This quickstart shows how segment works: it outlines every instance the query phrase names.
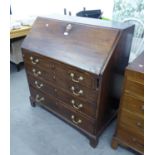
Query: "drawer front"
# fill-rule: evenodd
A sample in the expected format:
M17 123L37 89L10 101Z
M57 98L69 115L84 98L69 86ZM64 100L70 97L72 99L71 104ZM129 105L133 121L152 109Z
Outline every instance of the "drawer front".
M51 77L49 75L49 78L47 80L51 81L51 78L56 78L54 79L59 82L60 81L64 82L68 81L72 81L73 83L81 85L88 88L95 89L97 88L98 82L97 84L97 79L96 75L90 74L86 72L78 70L78 69L68 66L59 62L57 62L51 59L46 58L33 52L26 52L28 51L22 53L24 54L24 59L25 63L30 65L30 67L27 69L30 69L32 73L32 68L38 68L39 66L39 70L40 70L43 72L47 71L46 75L49 74L53 76ZM31 70L30 68L31 67Z
M28 74L28 77L29 85L32 86L37 90L49 95L56 96L57 94L57 89L53 86L48 84L43 81L39 80L36 78L35 78Z
M61 102L55 98L52 97L45 94L40 91L37 90L32 87L30 87L31 97L37 102L35 103L39 103L49 110L53 112L57 115L61 117L61 118L74 125L75 126L79 126L77 127L81 128L86 131L92 134L94 133L94 122L85 117L73 110L69 109Z
M144 116L144 101L141 100L133 96L128 93L124 93L123 98L123 102L122 100L123 104L123 108L130 111L131 112L132 112L139 115Z
M31 76L28 76L28 80L30 84L31 85L35 88L51 96L51 95L55 97L60 100L68 106L73 108L75 110L81 112L85 115L90 116L88 117L92 116L91 117L95 118L96 110L96 104L93 105L92 103L84 102L80 100L79 100L73 96L57 88L52 85L47 84L45 81L41 80L39 80Z
M64 102L66 104L70 107L71 107L75 110L83 114L89 116L87 117L92 117L93 119L96 118L96 104L91 103L82 101L79 99L78 99L72 95L71 95L66 92L62 91L58 89L57 90L57 98Z
M144 136L139 135L134 133L134 132L129 131L125 126L120 125L118 129L117 135L121 141L122 141L129 146L133 148L137 151L141 153L145 152L144 151Z
M50 63L45 57L33 52L30 52L23 50L23 54L24 62L30 64L28 65L32 65L34 67L40 67L45 69L52 70L55 68L55 64L54 61L50 61Z
M141 84L133 81L127 80L126 79L125 88L125 92L128 92L134 95L138 95L143 97L144 95L144 85Z
M69 67L63 66L65 67L62 67L58 65L58 67L56 69L56 77L60 79L60 81L64 81L64 82L68 81L72 81L73 83L81 85L88 88L95 89L97 88L97 80L96 76L88 74L88 73L77 70L74 67L74 69Z
M38 79L39 79L51 82L51 83L55 83L56 82L55 77L55 71L54 70L50 72L48 72L41 68L34 66L29 65L25 63L25 67L28 74Z
M144 118L142 117L137 116L139 115L135 115L135 114L128 111L124 109L122 109L121 113L120 122L124 124L129 127L131 131L134 131L139 134L143 135L144 133Z
M58 83L57 81L59 87L60 87L64 90L71 94L72 95L77 98L85 101L86 102L91 102L95 104L96 104L96 103L98 96L98 91L89 89L81 85L75 83L71 81L65 80L64 78L63 82L61 79Z

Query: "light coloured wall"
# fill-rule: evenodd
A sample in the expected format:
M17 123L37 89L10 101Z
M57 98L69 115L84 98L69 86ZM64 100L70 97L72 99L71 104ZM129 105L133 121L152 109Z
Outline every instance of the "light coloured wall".
M82 10L84 6L87 9L101 9L104 13L104 17L110 18L110 19L112 18L113 2L114 0L74 0L11 0L12 10L13 14L17 16L28 16L33 15L31 16L52 14L54 13L63 14L64 12L64 8L67 8L67 10L72 12L72 15L75 15L77 12Z

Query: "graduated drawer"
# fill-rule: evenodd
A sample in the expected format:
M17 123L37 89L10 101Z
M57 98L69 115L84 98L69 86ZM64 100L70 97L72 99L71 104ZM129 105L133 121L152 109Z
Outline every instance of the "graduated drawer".
M46 58L43 56L33 52L28 52L30 51L23 50L23 56L24 62L28 64L33 66L34 67L40 67L50 71L50 70L54 70L55 69L55 65L54 61L49 61L48 58Z
M122 103L123 101L123 108L136 114L143 116L144 114L144 101L141 99L137 98L133 96L128 93L124 93Z
M69 82L69 81L73 83L81 85L88 88L95 89L96 89L98 84L97 77L95 75L87 73L87 72L82 71L78 70L75 68L70 67L66 66L61 66L57 65L59 66L56 69L56 75L61 81L65 82Z
M96 88L98 84L97 77L93 74L88 73L84 71L82 71L78 69L65 64L59 62L55 60L45 57L33 52L23 51L24 58L24 62L27 64L31 65L34 68L40 68L40 70L44 70L41 72L43 72L47 71L49 74L54 73L54 77L55 75L57 82L58 80L61 81L65 82L68 81L72 81L72 82L77 84L82 85L85 87L93 89L97 89ZM51 80L50 78L47 80Z
M90 119L89 119L85 117L73 110L68 108L62 102L55 98L39 91L32 87L30 87L31 97L37 102L35 103L39 103L46 108L51 111L58 116L70 123L74 125L75 126L79 127L79 128L88 132L92 134L94 134L94 124L95 122Z
M57 86L58 86L70 94L77 98L85 101L86 102L91 102L95 104L97 100L98 96L98 91L93 89L90 89L84 86L73 82L68 80L63 79L63 80L56 79Z
M45 70L39 67L33 66L26 63L25 62L25 67L28 74L38 79L40 79L54 83L55 83L55 71L54 70L49 72L48 72Z
M126 80L125 87L125 92L128 92L134 95L138 95L143 97L144 95L144 85L140 83L129 80Z
M95 118L96 112L96 104L93 104L88 102L84 102L76 98L72 95L68 94L68 93L61 90L52 85L50 85L46 82L42 80L37 79L29 75L28 76L28 80L30 85L39 90L51 96L52 94L52 96L57 98L63 102L64 103L71 108L73 108L75 110L80 112L89 117L91 116L91 117Z
M29 85L33 87L37 90L49 95L51 95L55 97L56 97L57 93L57 91L56 87L50 85L42 81L37 79L38 78L35 78L28 74L28 81Z
M124 109L123 108L121 112L120 123L124 124L130 128L130 130L142 135L144 134L144 117L140 117L137 115Z
M141 153L145 152L144 151L144 136L138 135L140 134L137 134L128 130L128 127L122 126L124 125L119 125L119 127L117 133L117 137L122 141L123 141L124 144L130 147L135 149L137 151Z

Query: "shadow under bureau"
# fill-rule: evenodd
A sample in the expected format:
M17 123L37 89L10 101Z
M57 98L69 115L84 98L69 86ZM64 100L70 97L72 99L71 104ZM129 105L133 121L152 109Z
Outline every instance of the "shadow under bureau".
M35 22L30 32L27 36L22 45L22 51L31 95L30 97L31 105L35 106L37 103L77 129L86 135L90 140L91 146L96 147L99 136L105 128L110 122L115 117L118 105L124 70L128 62L134 27L133 25L123 24L103 21L98 19L93 19L80 17L60 16L58 17L53 16L49 17L38 17Z

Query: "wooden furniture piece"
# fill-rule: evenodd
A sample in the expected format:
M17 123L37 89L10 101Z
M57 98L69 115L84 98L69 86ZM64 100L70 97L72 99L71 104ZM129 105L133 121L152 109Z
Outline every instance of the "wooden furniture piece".
M138 152L142 154L143 154L144 150L144 53L143 53L126 68L124 86L124 90L121 99L118 118L117 123L116 131L112 141L112 146L113 148L117 148L118 144L126 146L133 149Z
M133 25L123 24L108 22L104 22L100 20L80 17L66 16L53 16L49 18L38 17L33 26L31 31L24 41L22 45L23 56L31 95L30 100L33 107L36 103L42 106L86 135L90 140L91 146L95 147L98 142L98 138L101 133L114 117L115 117L118 104L119 98L114 92L114 83L118 88L116 92L120 92L121 84L118 79L122 80L125 66L128 64L129 53L130 49L134 27Z
M10 33L10 40L11 38L10 43L10 61L14 63L16 66L18 72L20 69L20 65L23 61L21 49L21 45L25 36L27 35L31 28L31 26L23 26L19 29L11 30Z
M10 30L10 39L12 39L26 36L30 30L31 28L31 26L22 26L20 29Z

